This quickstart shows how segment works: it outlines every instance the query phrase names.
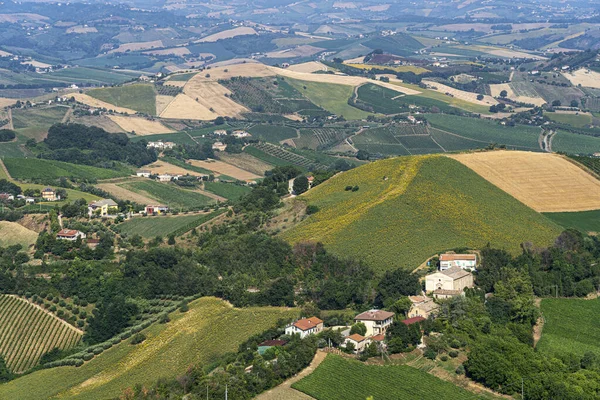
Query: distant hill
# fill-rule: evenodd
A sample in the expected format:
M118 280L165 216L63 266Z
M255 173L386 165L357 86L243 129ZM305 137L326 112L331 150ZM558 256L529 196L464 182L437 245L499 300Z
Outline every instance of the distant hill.
M436 252L459 247L479 248L488 244L518 253L522 242L532 242L537 245L549 245L561 230L557 225L485 180L468 168L454 160L443 156L416 156L388 159L369 164L338 175L302 196L307 203L319 207L319 211L283 234L283 238L293 243L310 240L323 242L330 250L338 254L362 258L380 272L401 267L413 270ZM357 191L345 190L357 186Z

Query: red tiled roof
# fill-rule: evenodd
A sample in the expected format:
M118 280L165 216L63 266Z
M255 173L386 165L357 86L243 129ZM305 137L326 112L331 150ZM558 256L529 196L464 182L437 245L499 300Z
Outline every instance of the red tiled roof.
M374 336L371 338L373 341L383 341L385 339L385 335L383 334L379 334Z
M439 259L441 260L439 261L446 261L465 260L476 260L476 255L474 254L441 254Z
M283 340L273 339L275 340L267 340L259 344L259 346L271 347L278 346L282 346L286 344L287 342Z
M294 325L295 326L301 330L304 331L311 329L322 323L323 323L323 321L316 317L309 317L311 318L307 318L301 319L295 322Z
M359 334L355 333L347 337L347 338L359 343L365 340L366 338L363 336Z
M412 324L421 322L426 320L425 318L421 316L417 316L417 317L408 318L408 319L401 321L407 326Z
M355 317L355 321L356 320L382 321L392 317L396 314L392 313L394 312L390 312L381 310L370 310L360 314Z
M57 236L62 236L69 237L76 236L78 232L77 230L66 229L62 229L62 230L58 232Z

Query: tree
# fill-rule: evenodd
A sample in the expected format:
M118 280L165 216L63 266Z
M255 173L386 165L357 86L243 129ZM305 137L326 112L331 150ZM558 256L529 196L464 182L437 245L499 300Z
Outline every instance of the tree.
M296 178L293 183L293 190L295 194L299 195L305 192L309 189L309 182L307 177L305 176L301 176L297 178Z
M11 373L6 364L4 357L0 355L0 383L10 381L13 377L12 373Z
M362 336L366 335L367 329L364 323L360 322L358 322L351 327L350 334L358 334Z
M574 100L571 101L570 106L574 108L578 107L579 105L578 101L574 99Z
M401 297L418 294L421 290L421 285L418 276L402 268L399 268L393 271L387 271L377 286L377 294L374 302L377 307L388 307L401 298Z
M360 160L368 160L369 158L369 154L367 151L363 150L359 150L356 155L356 158Z
M555 100L552 102L552 106L555 107L560 107L561 105L561 101L559 100Z
M484 99L484 95L480 94L477 95L477 100L481 101L482 100Z
M507 92L506 90L502 90L500 93L500 97L502 98L506 98L507 96Z
M167 244L170 245L175 245L176 241L175 240L175 235L172 234L168 236L168 239Z

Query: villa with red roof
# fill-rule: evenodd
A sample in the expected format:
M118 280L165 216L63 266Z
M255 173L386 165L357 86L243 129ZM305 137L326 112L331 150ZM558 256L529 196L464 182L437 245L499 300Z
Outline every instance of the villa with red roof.
M285 330L285 334L290 335L295 334L299 334L301 338L305 338L307 336L318 333L322 331L324 326L323 321L318 318L313 316L313 317L301 319L289 325Z
M80 231L76 230L66 229L62 229L62 230L58 232L56 238L62 240L75 241L79 238L84 239L86 238L86 234Z
M372 336L385 333L387 329L393 322L394 313L386 311L373 309L362 313L358 315L354 318L355 323L361 322L367 327L366 336Z

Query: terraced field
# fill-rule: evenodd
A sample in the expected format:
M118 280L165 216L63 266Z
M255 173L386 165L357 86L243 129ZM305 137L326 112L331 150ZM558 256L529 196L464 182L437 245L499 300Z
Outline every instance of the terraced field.
M300 197L309 204L318 206L320 210L281 235L292 244L309 240L321 242L329 249L338 254L362 259L375 268L378 273L400 267L412 270L436 252L459 247L478 248L487 244L506 249L515 254L519 252L521 242L528 241L541 245L549 245L561 231L560 227L487 181L459 162L443 156L416 156L382 160L339 174ZM358 186L359 190L355 192L344 190L348 186Z
M5 295L0 295L0 352L4 357L10 370L15 373L24 372L37 365L42 355L55 348L66 349L73 347L79 342L82 336L82 332L63 321L44 311L40 308L26 301L15 296Z

